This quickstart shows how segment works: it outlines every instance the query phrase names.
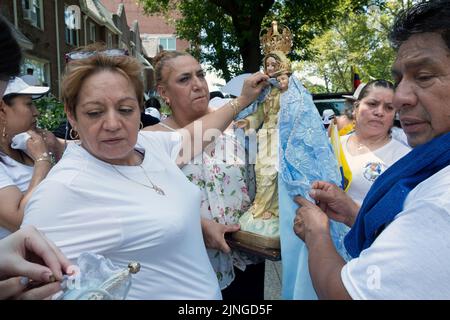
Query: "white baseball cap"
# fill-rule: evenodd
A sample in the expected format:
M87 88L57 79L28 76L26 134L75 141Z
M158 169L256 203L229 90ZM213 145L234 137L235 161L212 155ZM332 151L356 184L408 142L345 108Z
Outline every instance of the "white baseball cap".
M331 109L325 109L323 112L322 116L322 120L324 125L330 124L332 119L335 117L335 112Z
M349 99L353 101L359 100L358 99L358 98L361 92L366 85L366 83L360 83L354 92L353 95L342 95L342 97Z
M32 86L26 83L25 81L18 77L15 77L11 80L10 80L5 91L2 97L13 94L24 95L32 95L32 99L36 99L47 93L50 89L49 87L37 86Z

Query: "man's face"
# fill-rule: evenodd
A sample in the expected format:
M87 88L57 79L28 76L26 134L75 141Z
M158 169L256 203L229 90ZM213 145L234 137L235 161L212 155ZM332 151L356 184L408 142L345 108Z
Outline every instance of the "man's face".
M400 46L397 57L392 69L396 87L393 104L399 114L400 121L408 139L408 143L414 147L425 143L442 134L450 132L450 50L438 33L423 33L412 36Z

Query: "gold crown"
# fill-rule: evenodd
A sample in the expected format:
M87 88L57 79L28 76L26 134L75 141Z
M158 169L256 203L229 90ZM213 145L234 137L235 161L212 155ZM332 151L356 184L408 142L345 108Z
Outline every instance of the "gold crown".
M271 52L276 51L280 51L287 55L291 51L292 45L292 34L288 27L282 25L278 25L277 21L273 21L271 28L263 29L260 33L260 40L264 54L265 55ZM281 33L279 32L279 26Z

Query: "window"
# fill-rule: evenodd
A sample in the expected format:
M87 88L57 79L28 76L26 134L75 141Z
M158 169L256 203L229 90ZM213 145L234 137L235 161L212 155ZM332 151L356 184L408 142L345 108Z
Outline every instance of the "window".
M66 6L64 11L65 15L65 40L67 44L74 46L79 46L79 29L81 28L80 23L81 18L80 14L80 10L78 6L73 5L68 7Z
M107 33L107 46L108 48L112 48L113 46L113 41L112 34L108 32Z
M94 43L96 40L96 25L94 23L90 22L89 25L89 31L90 37L90 41Z
M39 60L30 56L25 56L21 65L21 69L20 71L22 75L26 74L26 69L30 68L34 70L33 74L38 78L40 83L44 85L48 85L50 82L50 65L48 61L43 60Z
M176 38L174 37L171 37L167 38L159 38L159 45L161 45L162 46L164 50L171 51L176 50Z
M66 43L73 46L78 46L79 44L79 34L78 30L74 29L73 30L66 28L65 29L65 35Z
M32 25L38 28L43 29L43 5L42 0L22 0L23 18L27 21Z

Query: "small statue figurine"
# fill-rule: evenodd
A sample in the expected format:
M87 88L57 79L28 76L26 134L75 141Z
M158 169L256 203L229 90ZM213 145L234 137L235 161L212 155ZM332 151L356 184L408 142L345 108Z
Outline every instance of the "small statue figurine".
M280 80L288 81L291 70L291 65L285 54L289 52L292 44L292 38L289 29L283 27L282 33L278 33L278 23L274 21L271 28L261 38L265 55L263 61L265 73L272 79L268 80L272 85L270 91L266 93L262 102L256 101L237 116L236 126L243 129L247 132L251 129L257 130L258 149L255 166L256 188L255 200L249 210L240 217L239 222L241 227L240 231L233 234L233 238L241 242L266 248L272 248L276 249L280 247L279 234L278 185L278 148L279 144L278 129L278 115L280 108L280 95L287 90L287 82L283 84L285 88L280 88L280 84L276 77Z

